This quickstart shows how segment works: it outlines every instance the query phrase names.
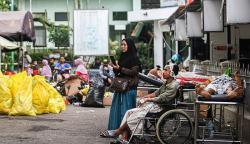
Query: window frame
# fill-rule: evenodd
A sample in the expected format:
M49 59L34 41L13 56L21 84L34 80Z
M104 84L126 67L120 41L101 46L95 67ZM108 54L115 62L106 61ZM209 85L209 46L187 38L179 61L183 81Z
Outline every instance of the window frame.
M43 45L36 45L36 42L33 42L33 47L47 47L47 31L45 27L43 26L34 26L35 32L37 29L40 30L38 29L46 31L45 32L45 44Z
M54 18L55 22L64 22L69 21L69 13L67 12L55 12L54 14ZM57 20L56 18L56 14L66 14L66 20Z
M127 21L128 19L128 12L126 11L113 11L112 14L112 20L115 21ZM114 17L115 13L125 13L126 14L125 17L127 19L115 19L115 15Z

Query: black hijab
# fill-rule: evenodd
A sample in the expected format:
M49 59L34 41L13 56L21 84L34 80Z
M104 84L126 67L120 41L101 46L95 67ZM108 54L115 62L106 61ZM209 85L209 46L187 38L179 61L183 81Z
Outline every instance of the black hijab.
M135 66L139 66L140 68L141 62L140 64L139 58L137 54L137 50L135 46L134 42L131 38L128 38L121 40L124 41L127 43L128 49L126 52L122 52L118 62L119 66L122 67L129 68L129 69Z

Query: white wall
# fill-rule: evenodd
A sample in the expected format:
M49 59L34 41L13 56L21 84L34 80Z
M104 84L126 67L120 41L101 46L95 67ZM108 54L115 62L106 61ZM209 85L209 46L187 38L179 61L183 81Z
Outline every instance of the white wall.
M32 0L32 12L43 12L47 11L47 17L49 21L54 22L56 23L54 24L61 24L68 25L68 22L71 28L73 28L73 11L78 8L76 8L77 4L76 5L77 0L68 0L69 3L68 7L69 13L69 20L71 21L59 22L55 22L54 17L55 12L67 12L67 0ZM133 0L80 0L80 5L81 9L105 9L109 10L109 24L112 25L126 25L130 22L126 21L113 21L112 12L115 11L129 11L133 10ZM19 3L19 8L22 10L29 10L30 8L30 0L20 0ZM47 41L47 47L51 48L55 47L53 43L48 42L48 38ZM73 44L73 37L72 36L69 43ZM115 38L120 36L116 34ZM48 33L47 31L47 35L48 37ZM40 24L35 24L38 25Z
M141 10L141 0L133 0L133 11Z
M132 11L133 9L133 0L82 0L82 9L104 9L109 10L109 24L112 25L125 25L129 23L128 21L114 21L112 20L113 18L112 12L115 11Z
M67 21L55 21L55 12L67 12L67 0L65 0L58 2L58 0L33 0L32 3L32 13L43 12L43 14L46 10L48 20L51 22L55 22L55 24L57 25L61 24L66 25L70 24L69 25L72 29L73 27L73 10L75 9L75 5L74 0L68 0L69 4L68 6L69 16L69 22ZM30 9L30 4L29 0L25 0L24 6L26 11ZM47 40L47 47L49 48L53 48L54 46L55 45ZM73 44L73 37L70 37L70 43ZM49 34L47 31L47 39ZM37 25L36 22L35 24Z
M159 65L162 67L163 67L163 37L162 32L159 26L160 26L159 23L158 19L157 21L154 21L154 66Z
M210 60L212 60L214 62L218 62L220 58L221 59L226 59L227 57L227 50L216 50L212 48L216 45L227 45L227 29L228 28L224 27L224 32L211 32L210 35Z

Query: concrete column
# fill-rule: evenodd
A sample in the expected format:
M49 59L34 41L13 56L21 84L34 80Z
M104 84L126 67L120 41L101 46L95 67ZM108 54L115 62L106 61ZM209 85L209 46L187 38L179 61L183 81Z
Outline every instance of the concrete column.
M25 10L25 0L19 0L18 3L18 10L23 11Z
M163 36L159 26L159 21L154 21L154 66L159 65L162 67L163 67Z
M141 10L141 0L133 0L133 11Z
M81 9L82 6L81 5L82 1L80 0L74 0L75 8L76 9Z

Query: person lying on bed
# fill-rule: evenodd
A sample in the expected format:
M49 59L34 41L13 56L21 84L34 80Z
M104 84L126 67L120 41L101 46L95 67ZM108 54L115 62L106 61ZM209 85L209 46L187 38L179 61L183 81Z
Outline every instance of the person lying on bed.
M238 73L236 71L231 77L227 75L224 74L218 77L211 81L208 81L203 84L199 85L196 86L196 93L208 99L212 96L210 95L219 94L226 94L229 99L235 98L241 96L242 96L243 92L242 82L241 81Z

